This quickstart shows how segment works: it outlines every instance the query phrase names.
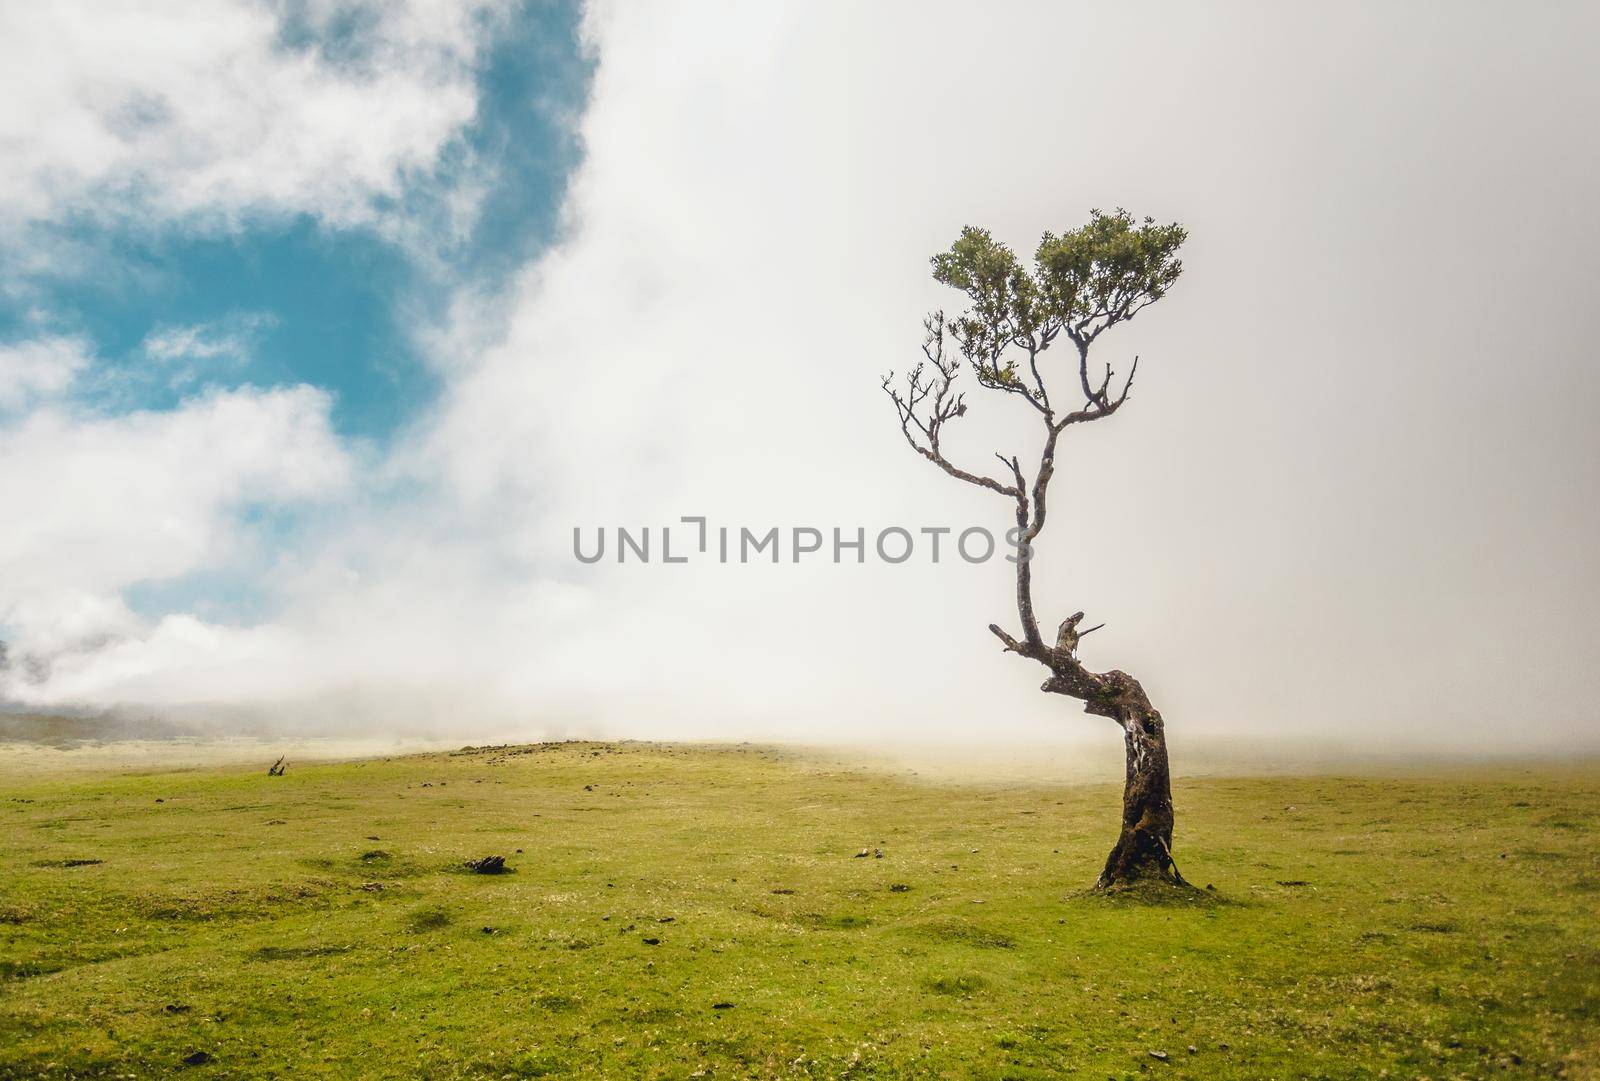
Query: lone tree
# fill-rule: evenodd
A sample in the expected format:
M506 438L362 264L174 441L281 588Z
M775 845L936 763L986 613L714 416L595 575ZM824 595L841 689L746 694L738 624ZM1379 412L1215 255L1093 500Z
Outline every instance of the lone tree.
M1125 732L1126 770L1121 833L1095 886L1103 890L1150 877L1186 886L1172 857L1173 810L1163 721L1138 681L1123 671L1092 672L1075 655L1080 637L1099 627L1080 629L1083 611L1062 620L1052 643L1043 638L1033 607L1030 558L1044 526L1058 443L1067 428L1109 418L1127 402L1137 368L1137 356L1118 387L1116 371L1091 372L1089 351L1102 333L1127 320L1165 295L1182 271L1176 255L1187 234L1180 225L1138 221L1121 209L1112 215L1094 211L1088 224L1060 235L1044 233L1030 269L985 230L968 226L949 250L931 258L934 279L964 293L971 306L955 318L936 311L925 320L924 357L897 385L892 372L882 380L911 448L951 476L1003 496L1014 504L1016 529L1007 534L1014 547L1020 638L991 623L1005 650L1042 664L1050 672L1040 690L1082 700L1085 712L1115 720ZM1019 456L995 453L1004 468L1000 479L955 465L943 445L944 426L967 413L964 395L953 389L965 360L980 387L1021 398L1039 417L1043 441L1031 479ZM1076 351L1076 383L1052 396L1043 355L1062 339Z

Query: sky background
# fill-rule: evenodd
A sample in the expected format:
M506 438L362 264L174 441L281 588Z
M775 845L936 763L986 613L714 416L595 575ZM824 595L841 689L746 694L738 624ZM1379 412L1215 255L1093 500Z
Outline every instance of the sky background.
M947 479L906 449L878 378L915 360L924 312L959 301L929 280L926 258L977 223L1020 250L1116 205L1189 227L1185 275L1168 298L1096 344L1101 360L1142 363L1128 407L1064 438L1034 596L1045 622L1087 610L1086 663L1139 676L1174 737L1314 738L1391 749L1600 747L1600 556L1600 367L1593 358L1600 273L1600 82L1589 54L1600 20L1589 4L1111 5L871 5L221 2L193 9L131 2L6 6L0 25L0 623L0 699L13 709L106 709L222 726L328 732L1026 742L1115 731L1038 689L1039 670L1000 653L985 625L1013 622L1009 563L578 564L572 528L664 526L690 514L736 529L1009 526L1005 502ZM1037 453L1028 417L978 392L950 450L978 467L996 451Z

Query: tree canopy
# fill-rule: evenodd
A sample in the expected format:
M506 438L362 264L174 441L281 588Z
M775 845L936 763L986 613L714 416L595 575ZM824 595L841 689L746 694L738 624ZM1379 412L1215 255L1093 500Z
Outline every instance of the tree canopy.
M1127 320L1163 296L1183 271L1177 252L1188 234L1179 223L1161 225L1147 217L1141 222L1122 209L1109 214L1094 210L1087 224L1060 234L1044 232L1029 270L1010 247L996 239L985 229L967 225L951 248L931 258L934 279L964 293L972 306L959 316L941 322L972 366L981 385L1023 394L1044 405L1049 397L1041 379L1028 380L1017 370L1021 358L1013 349L1039 353L1063 334L1083 353L1101 332ZM1095 397L1086 382L1082 389L1091 402Z

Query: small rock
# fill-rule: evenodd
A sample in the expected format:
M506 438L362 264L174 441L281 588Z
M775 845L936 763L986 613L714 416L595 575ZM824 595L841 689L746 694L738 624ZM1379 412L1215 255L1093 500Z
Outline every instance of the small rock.
M884 857L883 849L879 848L874 850L874 857L880 859Z
M1192 1044L1187 1047L1188 1053L1193 1054L1197 1053L1198 1051L1197 1047Z
M184 1065L192 1067L204 1065L212 1060L212 1055L202 1050L191 1053L182 1060Z
M659 945L660 939L656 937L644 937L642 941L647 945L654 946Z
M1164 1061L1168 1059L1168 1055L1165 1051L1159 1050L1151 1050L1147 1053L1152 1057Z
M864 848L857 853L856 853L854 858L867 858L870 854L870 849Z

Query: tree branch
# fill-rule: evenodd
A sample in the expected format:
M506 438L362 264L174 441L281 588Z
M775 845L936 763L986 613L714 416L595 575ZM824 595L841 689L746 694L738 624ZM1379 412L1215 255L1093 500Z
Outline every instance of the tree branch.
M988 476L961 469L947 458L940 445L943 425L966 414L964 395L953 392L953 383L960 373L957 363L946 355L944 348L945 324L941 313L925 320L927 332L923 347L927 361L919 363L906 374L904 394L893 386L893 371L883 377L881 386L894 404L905 439L915 451L954 478L1017 500L1025 499L1020 472L1012 462L1017 481L1014 488Z

